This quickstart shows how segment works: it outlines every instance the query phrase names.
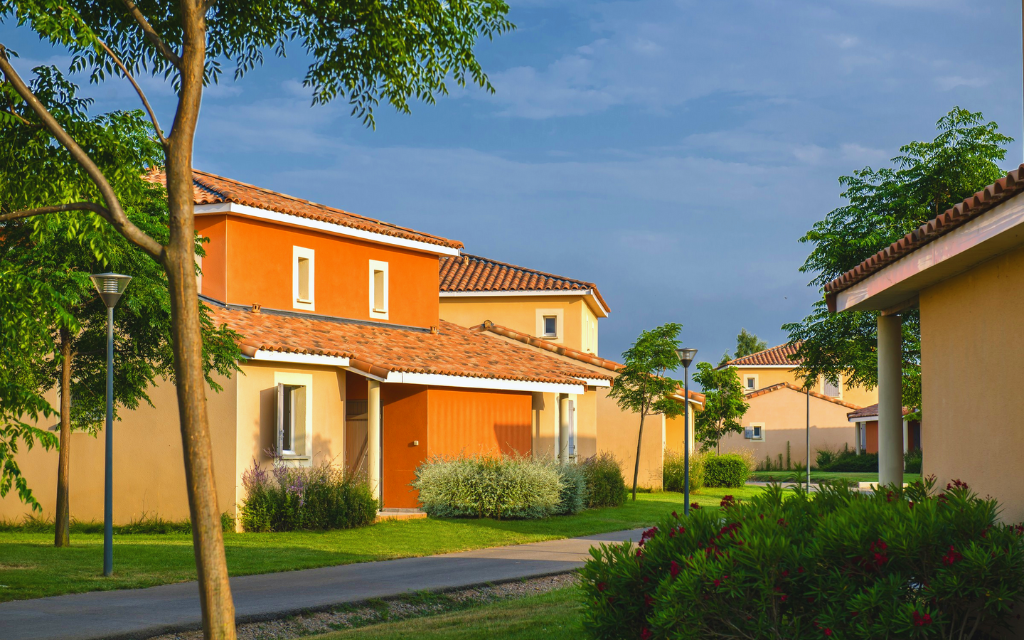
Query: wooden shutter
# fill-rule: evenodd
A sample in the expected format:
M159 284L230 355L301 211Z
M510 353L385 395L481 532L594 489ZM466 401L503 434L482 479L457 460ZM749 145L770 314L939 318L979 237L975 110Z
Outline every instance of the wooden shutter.
M283 383L277 384L276 427L276 455L281 456L284 451L284 443L285 397L286 389Z

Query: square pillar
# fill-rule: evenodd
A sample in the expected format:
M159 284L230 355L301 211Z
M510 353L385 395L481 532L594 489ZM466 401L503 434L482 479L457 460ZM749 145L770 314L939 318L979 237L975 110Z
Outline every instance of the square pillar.
M877 322L879 411L878 422L879 483L883 485L892 484L903 485L903 441L904 437L902 405L902 348L901 319L898 315L880 315Z
M381 383L376 380L368 379L367 424L367 443L368 455L367 459L368 471L368 479L374 498L379 502L381 498L381 446L382 438Z
M864 422L855 422L855 451L856 455L861 455L861 449L862 431L864 428Z
M561 463L565 464L569 462L570 456L571 405L570 404L570 396L566 394L558 394L558 439L556 460Z

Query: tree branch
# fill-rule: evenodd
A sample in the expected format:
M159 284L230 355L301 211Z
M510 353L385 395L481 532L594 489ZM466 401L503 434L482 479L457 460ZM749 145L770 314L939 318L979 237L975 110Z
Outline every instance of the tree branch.
M29 121L23 117L16 113L12 111L4 109L5 110L0 110L1 111L15 118L23 123L24 125L34 127L40 127L41 125Z
M167 60L180 70L182 61L180 56L173 51L161 38L132 0L121 0L131 15L140 26L145 36Z
M34 216L67 211L84 210L92 211L107 220L112 222L112 217L110 211L100 205L90 202L78 202L66 204L50 206L32 209L17 211L12 213L0 215L0 222L5 222Z
M140 229L128 219L122 208L118 197L98 166L64 129L35 96L10 64L5 47L0 43L0 70L23 100L27 103L46 128L63 147L68 150L73 159L82 167L99 190L107 204L110 216L108 220L124 237L147 253L155 260L162 263L166 248Z
M165 138L154 112L144 93L126 67L120 59L106 44L103 40L97 37L97 41L120 69L125 76L129 80L139 96L154 126L156 133L165 149L168 145L167 139Z

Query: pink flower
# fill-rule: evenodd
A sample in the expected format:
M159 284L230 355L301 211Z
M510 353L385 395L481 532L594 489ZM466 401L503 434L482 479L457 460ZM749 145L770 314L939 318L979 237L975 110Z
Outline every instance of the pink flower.
M644 627L645 628L642 628L640 636L641 640L649 640L652 636L652 634L648 628Z
M676 577L680 571L680 566L677 561L672 560L670 567L670 573L672 577Z

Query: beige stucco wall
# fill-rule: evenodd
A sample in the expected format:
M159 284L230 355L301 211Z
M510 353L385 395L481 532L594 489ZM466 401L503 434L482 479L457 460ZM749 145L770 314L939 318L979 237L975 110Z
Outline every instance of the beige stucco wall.
M922 444L925 473L936 475L940 486L956 477L966 482L981 495L994 497L1003 505L1002 519L1012 522L1024 520L1024 400L1019 379L1010 370L1024 360L1022 321L1024 317L1024 246L994 258L962 274L920 292L922 363L922 401L923 413Z
M628 487L632 484L640 420L639 415L621 411L613 398L608 398L608 388L599 388L596 393L597 427L597 453L611 452L619 462ZM662 489L663 467L663 453L662 446L665 430L665 418L659 415L645 417L637 486L655 489Z
M665 426L664 449L668 451L680 452L684 452L684 447L686 427L685 419L683 415L665 419ZM694 405L690 404L688 408L689 412L689 421L690 431L689 438L690 448L693 452L695 443L694 432L694 426L695 412Z
M754 423L764 423L764 441L746 440L742 434L730 434L721 440L721 452L726 453L745 449L752 451L758 463L769 457L776 463L780 453L785 461L787 440L790 445L790 458L793 463L806 461L807 396L799 391L785 388L748 399L749 409L740 422L745 428ZM817 448L828 446L841 449L845 444L852 450L855 444L854 425L848 421L847 414L852 409L811 395L810 400L810 440L812 466Z
M265 452L276 443L276 392L275 373L290 373L310 375L312 382L312 463L332 460L340 467L344 462L345 386L345 371L338 368L267 362L249 361L241 367L243 375L239 377L237 385L237 428L236 463L239 474L234 493L236 503L245 498L239 475L256 459L266 467L272 462Z
M174 520L189 518L175 386L168 382L162 382L149 391L154 407L144 403L137 411L122 413L122 421L114 423L114 522L120 524L148 516ZM236 397L239 375L217 380L225 389L218 394L207 390L208 406L219 507L222 512L234 512L236 443L235 437ZM83 521L102 521L104 486L104 438L102 430L97 436L76 432L71 436L70 487L70 517ZM45 451L37 446L30 451L22 447L16 458L36 498L43 507L43 517L52 518L55 506L58 451ZM0 500L0 518L14 520L30 512L13 491ZM55 416L45 426L59 422Z
M544 315L557 310L562 313L561 334L556 338L543 338L569 348L597 353L598 321L582 296L515 296L475 297L440 297L440 318L462 326L474 326L489 320L497 324L534 336L540 336L537 323L538 312ZM593 320L594 336L591 345L584 344L585 322L588 318Z
M804 381L795 375L795 369L767 367L735 367L742 384L746 374L758 376L757 385L758 390L778 383L787 382L802 387ZM861 386L856 386L851 389L846 388L846 378L841 379L841 394L840 399L861 407L872 405L878 403L878 393L877 388L867 389ZM813 390L819 392L824 392L822 381L819 380Z

